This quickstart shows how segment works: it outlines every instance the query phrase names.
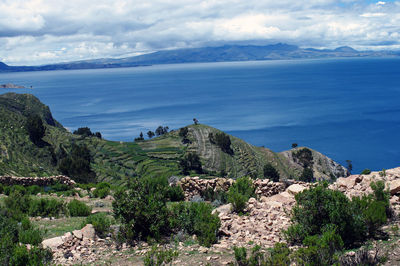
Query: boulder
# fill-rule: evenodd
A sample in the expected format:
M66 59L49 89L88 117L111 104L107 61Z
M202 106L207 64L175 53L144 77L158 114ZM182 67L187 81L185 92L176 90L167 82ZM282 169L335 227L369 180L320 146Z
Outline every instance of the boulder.
M298 184L293 184L288 187L286 191L290 194L295 195L301 192L305 189L307 189L303 186Z
M394 195L400 192L400 179L397 179L393 180L389 182L390 194L393 195Z
M212 211L212 214L215 214L217 211L219 214L219 216L224 215L224 216L231 213L232 208L232 204L230 203L228 204L222 205Z
M64 241L63 241L62 237L56 237L48 239L42 241L42 244L44 248L49 248L54 251L60 246L63 245Z
M87 238L92 240L95 239L95 230L92 224L88 224L79 231L81 231L84 238Z
M75 237L81 240L83 237L82 231L80 230L74 230L72 233Z

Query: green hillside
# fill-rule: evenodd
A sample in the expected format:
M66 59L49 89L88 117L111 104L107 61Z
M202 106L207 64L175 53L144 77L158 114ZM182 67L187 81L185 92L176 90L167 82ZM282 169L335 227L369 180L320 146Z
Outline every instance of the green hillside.
M209 140L209 133L215 134L221 131L205 125L191 125L187 127L188 131L186 138L190 141L183 142L183 137L179 135L179 130L170 132L161 136L148 140L133 142L121 142L109 141L95 137L85 137L73 134L64 129L52 116L50 110L35 97L28 94L7 93L0 96L0 175L31 176L42 176L59 174L58 166L61 160L70 154L73 144L86 145L90 151L92 157L91 168L95 173L98 181L106 180L115 183L122 183L128 178L134 176L147 176L152 177L161 176L182 175L179 160L189 153L196 153L200 158L205 175L216 175L223 173L234 178L246 175L262 177L264 165L269 162L280 172L281 178L298 177L304 168L292 158L291 152L276 153L268 149L251 145L233 136L229 136L231 143L230 148L234 151L230 154L225 152L217 145ZM313 168L315 176L323 178L336 177L348 174L345 169L328 158L313 150L314 161ZM38 114L42 119L46 128L46 132L43 138L45 145L36 146L31 140L25 126L29 114Z

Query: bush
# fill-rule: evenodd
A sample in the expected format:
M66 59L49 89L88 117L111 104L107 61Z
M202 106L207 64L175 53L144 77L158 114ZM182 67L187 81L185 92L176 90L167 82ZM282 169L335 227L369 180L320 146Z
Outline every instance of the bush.
M327 183L325 183L301 192L295 196L296 204L292 210L292 221L294 224L284 233L290 242L300 244L304 240L306 236L315 235L321 235L324 227L328 225L335 225L337 234L340 235L346 246L351 246L354 242L365 239L366 233L366 227L361 213L342 192L331 190L327 188Z
M5 206L14 219L18 220L19 221L27 214L30 207L31 199L32 198L28 195L24 195L19 191L13 191L8 197L4 199L4 202Z
M379 181L375 182L372 181L370 185L374 193L370 195L365 195L361 197L354 197L352 200L356 209L361 213L367 228L370 236L374 236L378 228L386 222L389 215L391 215L389 199L390 199L390 194L388 190L385 190L385 185L383 181Z
M11 194L15 192L19 192L22 195L26 195L27 193L27 191L25 187L20 185L13 185L9 186L5 186L4 188L4 192L8 197Z
M343 242L340 236L336 232L336 225L327 225L323 231L322 235L318 235L308 236L304 239L303 244L305 246L298 249L295 254L296 265L336 265L339 261L339 257L337 254L337 252L343 249Z
M85 203L75 199L68 203L67 208L69 212L70 216L74 217L79 216L87 216L91 214L91 208L85 204Z
M183 231L188 234L196 234L198 238L200 244L208 247L217 241L217 233L219 229L220 225L220 221L217 214L212 215L212 207L210 204L203 202L182 202L171 205L171 214L169 219L170 227L177 231Z
M0 194L3 194L4 192L4 185L0 183Z
M37 185L31 185L33 186L28 186L27 188L27 192L32 195L37 195L39 193L43 193L44 191L45 190L41 187Z
M232 203L233 209L236 213L241 213L245 210L246 204L249 198L255 196L255 189L254 187L251 179L247 177L242 177L237 179L235 183L229 188L228 195L228 202Z
M41 237L26 218L21 220L21 224L18 226L18 221L14 219L12 213L5 209L0 209L0 265L46 265L50 263L52 258L52 254L51 251L35 246L41 242ZM32 248L28 251L24 245L20 245L19 242L32 244ZM29 232L33 232L33 235L29 235Z
M86 145L79 145L73 144L71 152L68 156L62 159L59 164L59 170L64 174L71 177L75 181L81 183L87 183L92 182L95 178L95 173L91 169L90 165L92 158L89 150Z
M265 178L269 179L275 182L279 182L279 180L280 176L278 171L271 165L273 164L267 163L264 167L263 169L264 177Z
M296 151L292 151L293 158L300 164L305 168L311 167L313 164L313 157L312 152L310 149L306 148L302 148Z
M367 175L371 173L371 170L369 169L364 169L361 173L361 175Z
M96 185L96 189L93 192L93 196L99 198L104 198L108 195L110 194L111 190L111 185L109 183L105 182L101 182Z
M39 145L42 140L45 134L45 128L42 121L41 117L38 115L29 115L27 118L26 124L25 126L31 140L34 144Z
M211 143L215 144L224 152L233 156L234 152L231 147L231 142L230 137L226 134L222 132L219 132L215 134L211 133L209 133L209 139Z
M203 172L201 163L200 158L196 153L187 153L179 162L180 166L182 169L182 173L185 174L189 174L192 169L198 173L202 173Z
M308 182L312 182L314 181L313 170L311 168L305 167L307 168L304 168L300 177L299 178L300 181Z
M26 217L22 219L19 231L19 242L23 243L24 244L39 245L42 241L43 240L42 233L41 231L33 227L28 218Z
M122 224L121 229L121 235L127 242L131 242L137 239L146 239L150 237L158 239L163 235L169 232L168 219L169 213L166 204L165 190L163 186L159 185L154 188L151 186L147 179L132 178L125 188L124 188L115 192L113 206L115 218L120 219Z
M179 186L171 186L167 188L166 193L166 198L173 202L182 201L184 200L184 193L181 187Z
M147 266L156 266L167 265L169 262L172 266L172 262L179 256L179 252L175 249L171 249L157 248L157 246L152 246L151 250L149 250L146 254L144 258L144 265Z
M63 202L56 199L50 198L36 198L32 199L29 206L29 210L28 212L30 216L34 217L38 216L47 217L57 217L61 214L59 213L65 212L65 207Z
M102 237L106 236L106 234L110 231L110 227L113 222L112 218L110 217L105 213L95 213L97 214L93 214L89 215L83 223L82 226L83 227L87 224L92 224L97 234Z
M219 190L215 191L214 190L213 188L209 188L201 192L201 195L204 200L208 201L213 202L213 205L215 205L214 202L215 202L219 203L216 205L221 205L226 203L228 201L228 197L227 192L223 190Z

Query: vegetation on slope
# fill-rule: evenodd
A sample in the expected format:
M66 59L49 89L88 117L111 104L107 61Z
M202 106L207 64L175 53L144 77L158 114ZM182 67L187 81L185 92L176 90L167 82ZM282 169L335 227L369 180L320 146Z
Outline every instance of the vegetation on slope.
M304 167L285 153L275 153L268 149L254 146L209 126L197 124L188 126L181 130L167 132L167 130L155 138L133 142L120 142L108 141L101 138L101 134L73 134L64 129L52 116L48 107L44 105L32 95L24 94L7 93L0 96L0 175L9 174L19 176L43 176L63 173L71 175L80 182L92 182L95 175L96 181L109 181L117 184L135 176L146 177L166 177L194 173L203 173L207 175L228 176L234 178L245 176L264 178L264 168L267 163L277 170L281 179L290 178L298 178L301 174ZM347 175L343 167L336 165L340 171L329 167L333 161L312 150L314 158L313 167L314 173L325 173L320 175L325 178L338 177L339 173ZM27 129L28 118L33 116L41 118L45 129L39 146L37 141L33 141ZM78 158L77 147L87 147L91 157ZM195 169L189 164L182 163L182 159L189 158L195 158ZM77 165L85 165L85 171L78 171ZM200 160L200 166L198 161L196 155Z

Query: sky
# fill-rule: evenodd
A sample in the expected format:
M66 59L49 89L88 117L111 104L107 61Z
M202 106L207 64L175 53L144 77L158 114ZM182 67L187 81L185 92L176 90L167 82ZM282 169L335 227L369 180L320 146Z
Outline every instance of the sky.
M36 65L99 58L117 58L137 55L165 49L187 48L228 44L270 44L281 42L298 45L301 47L330 48L347 45L360 50L400 50L400 1L342 0L237 0L164 0L0 0L0 60L10 65Z

